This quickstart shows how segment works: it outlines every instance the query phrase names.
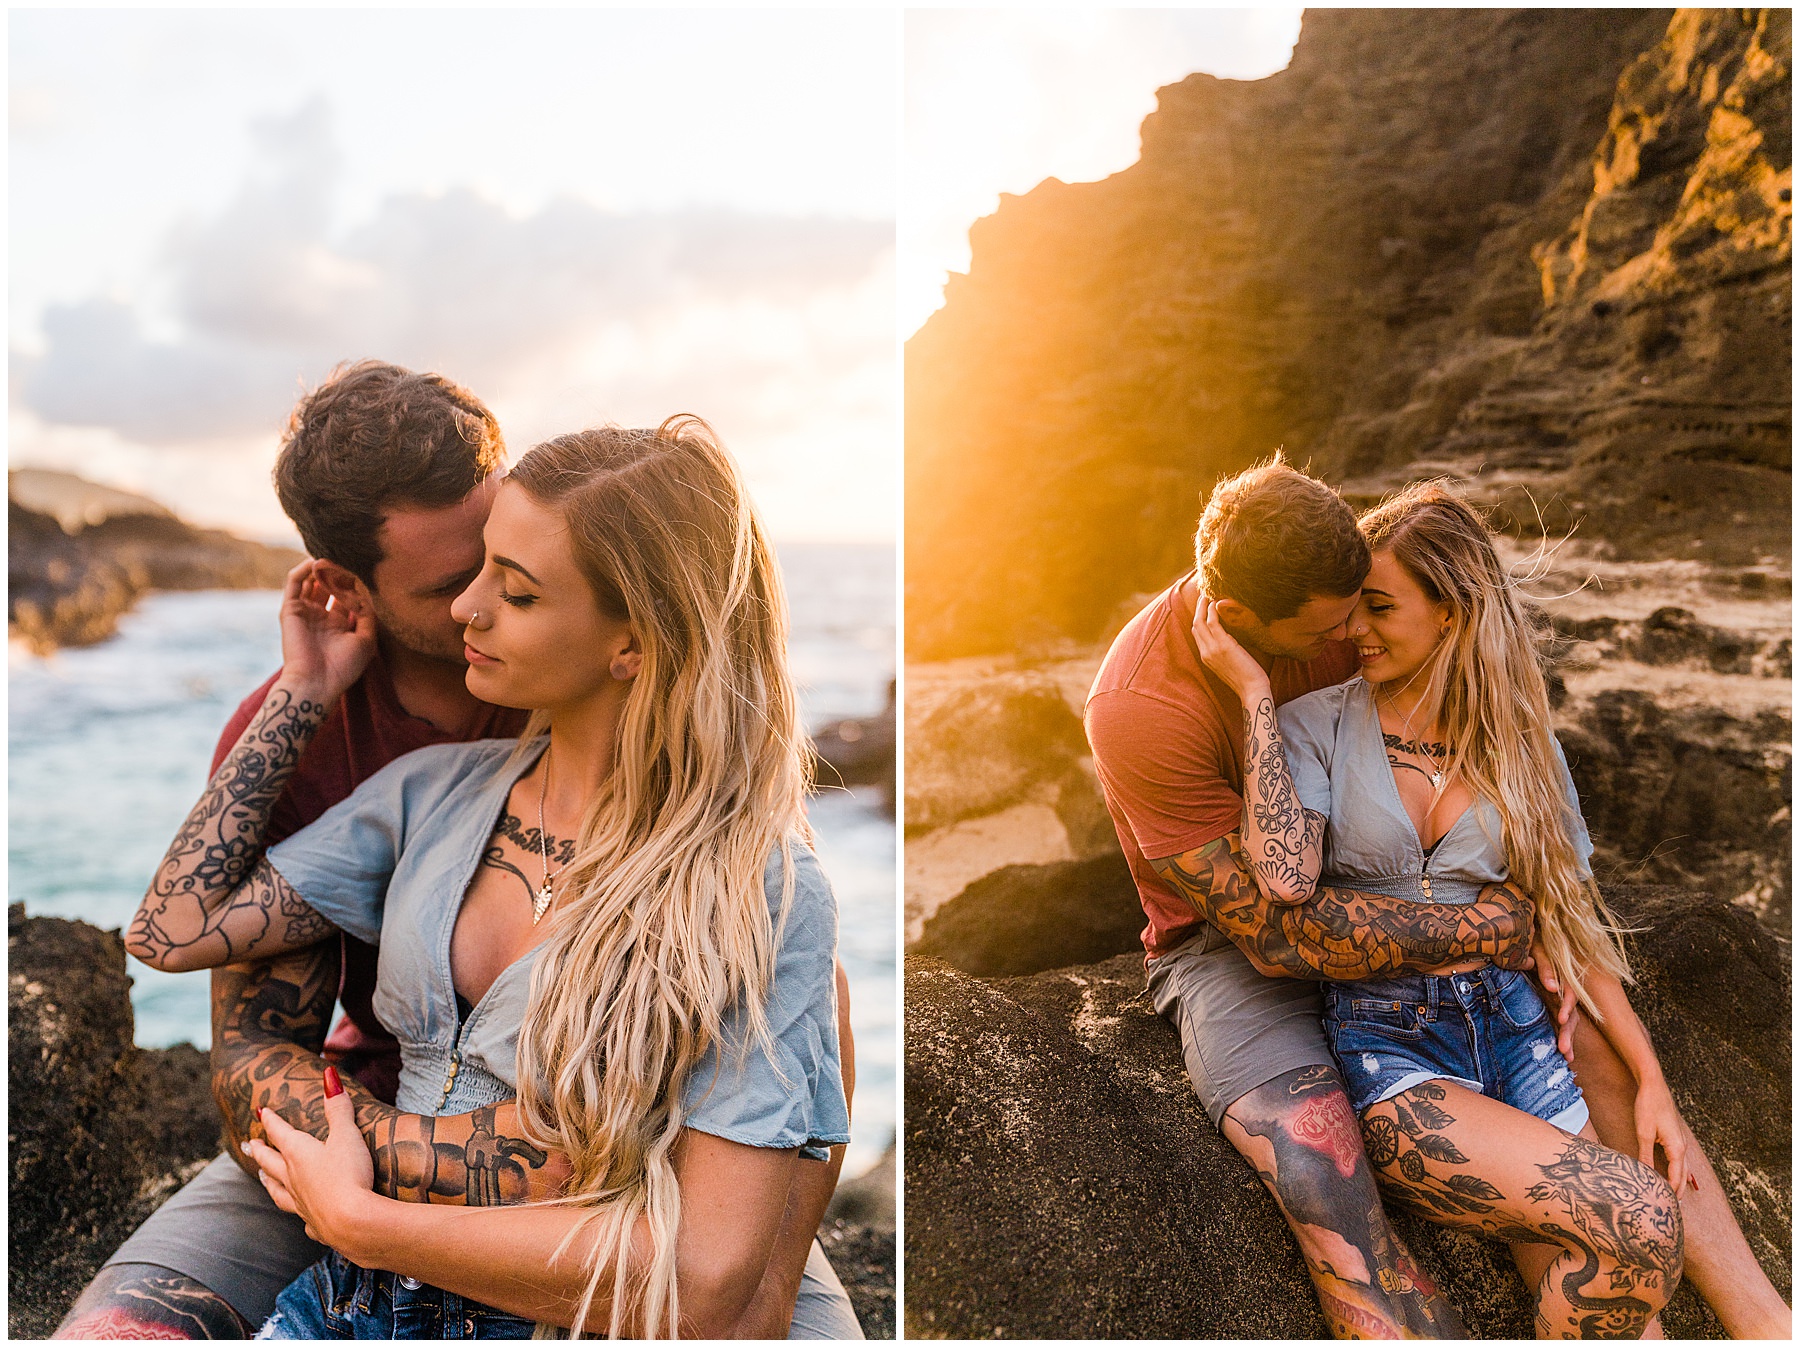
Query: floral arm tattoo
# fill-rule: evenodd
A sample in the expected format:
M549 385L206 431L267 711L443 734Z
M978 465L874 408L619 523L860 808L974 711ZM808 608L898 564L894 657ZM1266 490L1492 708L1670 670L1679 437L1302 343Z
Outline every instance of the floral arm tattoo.
M232 966L215 973L213 1089L224 1119L228 1147L252 1176L258 1172L241 1150L244 1140L266 1138L257 1116L266 1107L294 1126L321 1138L326 1134L321 1048L338 986L339 944L336 940L249 966ZM404 1201L494 1206L557 1196L569 1171L562 1154L537 1147L521 1136L514 1104L488 1105L467 1114L440 1117L405 1113L382 1102L345 1073L341 1079L354 1104L357 1124L374 1159L376 1192Z
M1264 696L1245 709L1246 757L1245 789L1246 813L1245 842L1255 876L1266 894L1277 903L1300 903L1312 895L1319 879L1325 815L1301 807L1288 763L1271 696Z
M1401 971L1427 971L1461 959L1485 957L1506 968L1527 968L1533 935L1533 909L1529 899L1506 883L1488 886L1473 904L1425 904L1321 884L1303 904L1279 904L1270 900L1255 880L1239 834L1232 834L1183 854L1151 862L1160 875L1204 918L1242 949L1255 967L1267 975L1338 981L1364 979Z
M263 860L263 843L270 811L328 710L323 703L295 695L277 683L220 768L174 838L127 933L126 949L149 965L173 971L212 967L311 944L334 930Z

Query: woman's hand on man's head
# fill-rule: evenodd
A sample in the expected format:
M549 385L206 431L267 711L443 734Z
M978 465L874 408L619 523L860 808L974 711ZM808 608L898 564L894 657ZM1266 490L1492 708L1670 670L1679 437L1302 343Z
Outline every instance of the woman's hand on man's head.
M1196 648L1205 665L1238 694L1240 700L1248 707L1257 696L1268 696L1269 678L1262 666L1220 622L1217 613L1218 601L1202 597L1197 605L1192 631Z
M320 575L320 563L308 559L291 570L286 579L280 613L283 664L281 679L291 687L330 706L361 676L376 650L375 620L360 600L335 593Z

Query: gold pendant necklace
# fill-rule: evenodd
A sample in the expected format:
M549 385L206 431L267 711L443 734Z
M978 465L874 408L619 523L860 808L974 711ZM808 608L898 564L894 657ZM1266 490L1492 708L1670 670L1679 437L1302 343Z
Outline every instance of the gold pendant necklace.
M1431 769L1423 770L1433 785L1434 793L1441 792L1447 764L1440 766L1436 757L1425 750L1423 745L1412 728L1412 718L1411 714L1401 714L1402 729L1405 735L1413 738L1401 741L1402 745L1411 743L1415 748L1409 752L1431 764ZM1386 695L1390 706L1400 715L1396 697L1392 695ZM1420 667L1402 688L1401 692L1410 687L1412 680L1418 678ZM1419 707L1415 704L1412 715L1416 713ZM1377 711L1378 725L1379 730L1379 711Z

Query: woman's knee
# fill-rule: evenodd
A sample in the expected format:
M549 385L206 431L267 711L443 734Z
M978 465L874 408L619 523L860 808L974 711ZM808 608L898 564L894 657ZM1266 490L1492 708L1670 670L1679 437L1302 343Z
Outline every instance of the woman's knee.
M1619 1269L1632 1285L1632 1295L1651 1301L1658 1307L1665 1303L1679 1280L1683 1266L1684 1234L1679 1202L1670 1186L1656 1171L1636 1159L1584 1139L1572 1139L1555 1161L1538 1167L1544 1179L1532 1189L1529 1197L1570 1220L1563 1239L1578 1256L1587 1250Z

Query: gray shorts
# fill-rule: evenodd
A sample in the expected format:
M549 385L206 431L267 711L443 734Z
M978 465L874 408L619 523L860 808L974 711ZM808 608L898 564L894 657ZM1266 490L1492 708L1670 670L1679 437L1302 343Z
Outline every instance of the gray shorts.
M1148 964L1148 990L1156 1011L1173 1022L1180 1034L1187 1071L1197 1095L1216 1126L1235 1101L1278 1076L1302 1067L1335 1064L1322 1029L1323 1004L1319 986L1315 981L1264 976L1224 935L1209 927L1189 941Z
M151 1215L105 1263L154 1265L180 1273L218 1294L251 1325L261 1324L272 1313L278 1293L327 1251L306 1237L301 1219L278 1210L260 1183L246 1175L228 1155L220 1155ZM807 1261L789 1339L863 1339L848 1296L816 1240Z

